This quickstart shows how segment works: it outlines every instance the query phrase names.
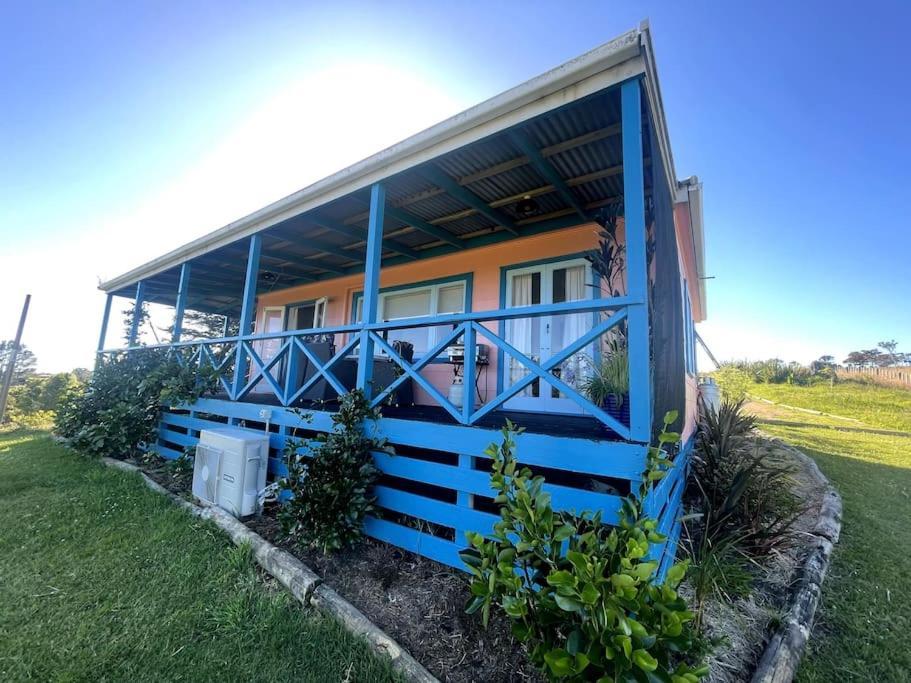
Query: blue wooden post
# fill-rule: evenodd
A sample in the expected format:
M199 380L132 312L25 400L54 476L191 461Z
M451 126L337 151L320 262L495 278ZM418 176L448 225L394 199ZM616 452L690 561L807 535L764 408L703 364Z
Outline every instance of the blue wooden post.
M464 339L463 376L462 419L463 424L470 424L470 419L474 409L475 380L476 370L476 332L472 322L465 326Z
M127 346L131 347L136 344L137 336L142 316L144 292L144 282L140 280L137 284L133 314L128 340Z
M179 342L181 337L184 314L188 292L191 267L189 262L182 263L175 307L175 317L172 338L172 343Z
M641 85L638 79L623 83L621 90L624 218L627 258L627 283L628 295L634 303L630 305L628 316L628 346L630 383L630 431L632 441L646 442L650 440L651 422L651 385L647 266L642 126L641 115Z
M367 247L365 259L365 280L364 287L362 324L366 325L375 323L377 318L385 202L385 188L377 182L371 188ZM372 378L374 345L366 329L361 329L358 369L356 387L363 390L369 400L372 394Z
M255 311L257 281L262 243L262 235L256 234L250 237L250 242L239 326L239 337L250 335ZM235 369L232 394L232 398L238 396L245 384L247 372L247 357L243 350L243 342L238 340L235 361Z
M113 294L107 294L98 344L97 351L101 352L105 347L108 326L113 297Z

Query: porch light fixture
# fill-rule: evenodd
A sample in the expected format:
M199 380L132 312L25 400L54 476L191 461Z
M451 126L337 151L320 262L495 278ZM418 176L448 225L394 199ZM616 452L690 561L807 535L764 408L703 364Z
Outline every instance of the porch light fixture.
M529 195L526 195L516 204L515 209L519 216L523 218L527 218L533 216L539 212L540 208L536 200Z
M276 273L269 271L265 271L261 273L260 278L263 282L270 283L277 281L278 277Z

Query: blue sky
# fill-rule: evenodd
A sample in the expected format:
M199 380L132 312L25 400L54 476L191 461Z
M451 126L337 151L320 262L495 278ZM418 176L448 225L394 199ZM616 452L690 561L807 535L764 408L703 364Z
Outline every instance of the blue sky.
M284 3L158 2L6 3L0 10L0 245L0 337L12 335L22 297L29 290L35 297L24 340L47 371L90 365L103 303L96 281L118 274L578 54L650 18L678 175L698 174L704 182L710 319L700 327L719 357L778 357L806 361L825 353L837 355L893 337L911 351L911 221L905 200L911 186L908 77L911 60L904 31L911 19L908 2L668 3L634 2Z

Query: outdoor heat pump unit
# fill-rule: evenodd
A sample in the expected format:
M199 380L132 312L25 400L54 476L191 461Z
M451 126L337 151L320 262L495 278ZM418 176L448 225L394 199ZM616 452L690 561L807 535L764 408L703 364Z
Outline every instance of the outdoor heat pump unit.
M266 433L246 429L227 427L201 431L194 464L193 493L199 499L218 506L237 517L243 517L260 512L261 494L265 489L269 450L269 439Z

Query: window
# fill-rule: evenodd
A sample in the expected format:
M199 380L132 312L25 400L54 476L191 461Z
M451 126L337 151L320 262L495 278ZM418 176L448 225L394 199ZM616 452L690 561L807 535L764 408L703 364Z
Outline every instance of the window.
M441 314L466 312L467 280L458 280L442 283L380 292L378 304L378 320L388 321ZM390 342L398 340L410 342L414 347L414 354L416 358L424 354L442 339L448 329L444 325L434 327L422 327L389 331L388 338ZM363 295L358 293L355 305L355 320L359 322L363 316Z
M325 321L326 305L328 301L327 297L323 297L314 301L288 306L287 325L286 329L291 330L305 330L325 327Z

